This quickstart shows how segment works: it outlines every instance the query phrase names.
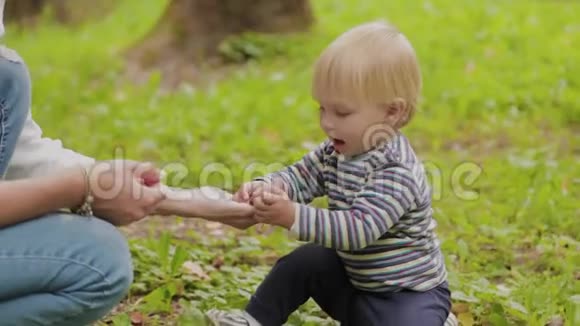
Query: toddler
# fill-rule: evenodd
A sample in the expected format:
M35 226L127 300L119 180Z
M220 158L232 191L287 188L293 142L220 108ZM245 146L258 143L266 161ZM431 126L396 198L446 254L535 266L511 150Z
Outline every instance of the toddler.
M252 297L245 311L208 311L208 319L217 325L278 326L285 323L290 315L311 297L329 316L345 325L416 326L438 326L457 323L450 313L451 302L446 269L435 229L430 190L422 164L408 140L399 130L410 122L416 108L422 84L418 61L412 45L395 27L383 22L372 22L357 26L341 35L325 49L315 64L312 89L313 96L320 105L320 126L328 138L299 161L285 169L246 183L234 196L239 201L249 201L254 205L256 221L286 227L301 241L309 242L278 261ZM314 198L328 196L328 210L308 205Z

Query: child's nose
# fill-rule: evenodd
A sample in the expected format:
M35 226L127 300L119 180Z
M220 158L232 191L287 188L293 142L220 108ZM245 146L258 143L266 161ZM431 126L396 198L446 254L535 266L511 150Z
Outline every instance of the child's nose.
M334 129L334 124L328 119L324 119L324 118L320 120L321 127L324 131L328 133Z

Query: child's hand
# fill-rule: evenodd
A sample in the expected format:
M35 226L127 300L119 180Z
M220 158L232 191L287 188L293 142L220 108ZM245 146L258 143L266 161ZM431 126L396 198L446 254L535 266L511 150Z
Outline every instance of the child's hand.
M265 185L265 183L260 181L251 181L253 182L248 182L242 185L234 195L233 198L234 201L244 203L249 203L253 196L253 194Z
M295 217L295 208L294 204L282 190L276 190L273 192L265 192L254 200L253 205L255 209L255 214L254 218L259 222L268 224L281 226L290 229L294 223Z
M275 180L271 183L267 183L262 181L254 181L243 184L237 192L233 195L233 200L237 202L252 203L265 192L270 192L274 193L285 192L283 182L279 180Z

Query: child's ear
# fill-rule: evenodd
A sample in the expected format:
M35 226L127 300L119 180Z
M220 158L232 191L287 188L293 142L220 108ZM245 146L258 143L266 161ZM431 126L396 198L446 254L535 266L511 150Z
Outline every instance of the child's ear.
M386 105L385 106L385 118L389 125L397 127L405 118L407 114L407 104L405 100L400 98L397 98L392 102Z

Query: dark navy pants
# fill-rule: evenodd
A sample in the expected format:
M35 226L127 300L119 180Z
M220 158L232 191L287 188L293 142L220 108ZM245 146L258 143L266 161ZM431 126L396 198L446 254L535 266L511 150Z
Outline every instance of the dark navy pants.
M450 292L446 283L426 292L406 291L380 294L364 292L354 288L348 279L343 265L335 250L312 244L308 244L298 248L278 261L252 297L246 310L264 326L279 326L285 323L290 314L311 298L330 316L344 325L361 326L442 326L448 316L451 306Z

